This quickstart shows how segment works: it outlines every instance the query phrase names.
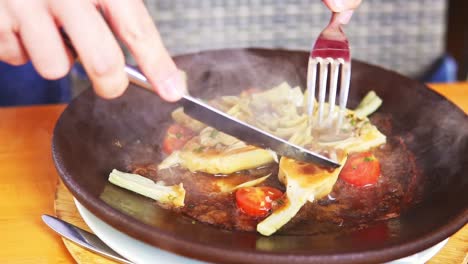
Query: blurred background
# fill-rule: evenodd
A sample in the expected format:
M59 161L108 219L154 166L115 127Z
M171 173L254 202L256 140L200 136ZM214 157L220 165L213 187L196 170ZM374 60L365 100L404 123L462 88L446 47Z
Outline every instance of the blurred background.
M390 69L412 78L427 82L450 82L468 79L468 0L364 0L345 29L350 41L353 58ZM312 43L329 20L330 12L319 0L146 0L145 2L160 31L164 42L172 55L215 49L251 47L278 48L310 51ZM89 86L86 76L81 68L75 67L69 76L61 80L55 81L42 80L36 73L31 73L31 64L18 67L0 64L0 105L19 105L67 102ZM133 62L131 55L127 53L127 59L129 63Z
M161 1L146 1L148 7L157 24L165 43L172 53L176 54L201 50L240 47L259 47L310 50L313 41L330 19L330 11L318 0L165 0ZM444 53L444 39L447 25L446 20L447 0L364 0L357 10L345 30L350 42L353 57L371 63L376 63L404 74L416 77L435 60Z

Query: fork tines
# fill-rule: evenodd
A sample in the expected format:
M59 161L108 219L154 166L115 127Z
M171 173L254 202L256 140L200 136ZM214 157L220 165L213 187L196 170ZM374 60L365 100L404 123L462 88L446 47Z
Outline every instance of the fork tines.
M339 79L341 79L339 89L340 89L339 104L340 113L335 124L338 129L341 125L349 91L351 67L350 52L348 40L343 31L340 22L337 18L339 14L333 12L330 22L320 34L315 43L310 55L308 64L307 81L308 97L307 101L308 105L307 110L310 125L319 127L332 125L335 118L336 109L335 105ZM329 86L329 101L328 99L329 107L326 122L324 122L325 109L325 99L327 91L327 86ZM317 85L319 86L318 97L318 105L315 110L315 94ZM318 112L315 119L314 111ZM330 79L327 78L330 70ZM317 84L317 75L320 77Z
M316 86L319 85L316 123L313 123L322 126L325 114L325 101L327 90L327 86L329 86L328 99L329 104L327 113L327 124L333 121L335 116L335 106L338 81L341 73L339 102L339 106L342 111L346 108L349 90L350 77L351 67L350 63L341 58L335 59L328 57L329 58L315 57L315 58L309 57L307 83L308 91L308 105L307 112L311 120L310 121L312 124L314 115L315 99ZM339 127L341 124L342 115L338 116L337 126ZM319 75L319 80L317 85L317 75ZM329 70L330 72L330 79L328 79Z

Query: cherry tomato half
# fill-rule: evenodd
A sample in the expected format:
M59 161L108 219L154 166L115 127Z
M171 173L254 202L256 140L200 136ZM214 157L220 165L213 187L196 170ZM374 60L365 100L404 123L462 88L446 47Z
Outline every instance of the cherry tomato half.
M283 196L282 192L276 188L263 186L265 187L247 187L241 188L236 191L236 202L239 209L244 213L251 216L259 217L266 216L272 208L272 202Z
M163 142L163 151L167 154L171 154L173 151L181 149L185 144L188 140L189 140L194 136L194 132L188 128L185 127L179 124L173 124L168 128L166 136Z
M350 154L347 161L342 170L340 174L340 178L352 185L361 187L362 186L370 185L376 183L380 174L380 164L378 160L372 153L368 152L358 153Z

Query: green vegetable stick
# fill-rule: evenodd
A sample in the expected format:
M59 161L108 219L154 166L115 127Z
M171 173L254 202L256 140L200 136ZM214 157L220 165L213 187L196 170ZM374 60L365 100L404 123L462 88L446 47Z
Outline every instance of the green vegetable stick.
M383 101L382 100L374 91L370 91L363 99L356 109L354 110L356 115L360 118L366 117L370 115L376 111L381 105Z
M184 206L185 190L181 184L172 186L165 186L161 184L158 184L151 180L145 177L135 174L127 173L119 171L115 169L109 174L109 181L114 184L125 189L132 191L139 194L153 199L161 203L166 204L172 205L175 207L180 207Z

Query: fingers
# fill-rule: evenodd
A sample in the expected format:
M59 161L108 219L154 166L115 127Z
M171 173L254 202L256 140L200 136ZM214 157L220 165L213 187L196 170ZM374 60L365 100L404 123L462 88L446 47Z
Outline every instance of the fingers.
M26 63L29 59L27 54L18 37L15 33L11 32L0 32L0 60L12 65L18 66Z
M361 2L361 0L323 0L323 1L331 11L336 12L343 12L348 10L352 10L357 8Z
M89 1L73 1L51 0L50 7L54 15L60 22L72 41L75 48L85 69L93 84L93 86L97 94L105 98L114 98L120 96L124 91L128 85L128 79L125 74L124 69L124 57L122 52L106 23L93 4Z
M354 9L358 7L360 5L361 1L362 0L323 0L323 1L332 12L338 13L336 17L336 21L339 21L340 24L348 24L353 14Z
M66 75L69 71L72 65L72 60L60 37L55 23L45 4L41 1L28 1L29 8L24 8L24 5L12 5L11 8L16 9L22 8L19 10L14 10L14 14L20 14L17 18L19 35L24 46L34 66L40 75L47 79L57 79Z
M10 16L8 16L6 6L2 5L0 1L0 60L13 65L22 65L28 61L28 57L17 35L13 30L14 27L13 22Z
M115 32L129 48L142 71L162 98L168 101L177 101L186 89L185 84L174 62L164 46L157 30L142 1L126 0L101 0L100 4L108 20Z

